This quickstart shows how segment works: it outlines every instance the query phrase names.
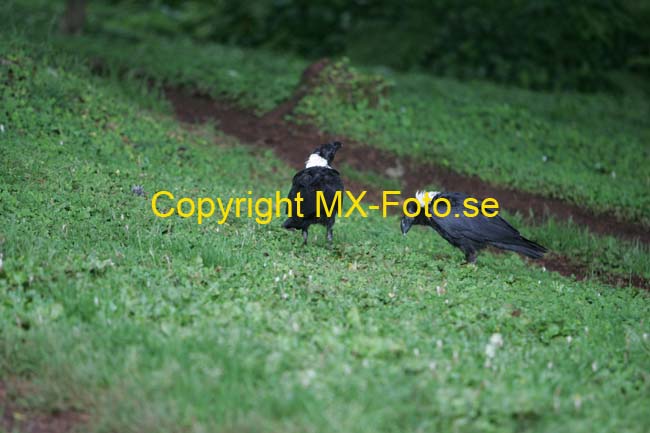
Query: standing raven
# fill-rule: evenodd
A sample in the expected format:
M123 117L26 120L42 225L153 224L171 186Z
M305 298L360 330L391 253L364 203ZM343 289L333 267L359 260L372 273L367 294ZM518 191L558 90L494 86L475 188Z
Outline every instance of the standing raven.
M480 212L474 217L465 216L464 211L469 210L470 215L474 213L464 205L467 195L454 192L445 193L433 192L417 192L416 197L419 203L419 213L414 218L404 215L401 221L401 231L405 236L413 224L430 226L452 245L462 250L465 255L466 263L475 263L478 251L488 246L514 251L535 259L541 258L548 250L544 247L525 238L505 220L499 216L487 217ZM437 217L433 211L434 199L445 198L452 204L449 214L444 217ZM407 210L410 215L414 215L418 210L418 203L412 201L407 204ZM438 209L441 214L446 213L446 203L440 202ZM428 203L430 217L426 216L423 208ZM471 204L481 210L482 201Z
M283 227L289 229L301 229L305 246L307 243L309 226L313 224L321 224L327 228L327 239L331 244L333 237L333 226L335 222L335 215L328 217L323 205L320 210L320 217L317 216L317 191L322 191L323 197L328 209L331 209L339 191L340 191L338 200L343 200L341 196L344 190L343 184L340 178L339 172L331 167L336 153L343 145L337 141L319 146L310 156L306 162L306 167L294 176L291 189L288 196L292 203L292 212L287 220L283 223ZM300 205L301 216L297 216L296 198L299 192L303 200ZM289 209L287 205L287 214Z

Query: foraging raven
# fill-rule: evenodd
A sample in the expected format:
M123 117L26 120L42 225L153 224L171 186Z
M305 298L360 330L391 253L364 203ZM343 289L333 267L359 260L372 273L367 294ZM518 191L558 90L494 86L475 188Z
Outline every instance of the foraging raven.
M332 208L338 191L343 192L344 188L338 171L330 167L337 152L343 145L337 141L319 146L310 156L306 162L306 167L295 175L288 197L292 202L293 207L291 216L283 223L283 227L289 229L301 229L305 246L307 243L309 226L313 224L321 224L327 228L327 239L331 244L333 237L332 229L335 222L335 215L327 217L325 207L321 206L320 217L317 217L317 191L322 191L323 197L328 209ZM297 215L296 199L298 192L303 200L300 206L302 217Z
M470 214L475 213L464 206L465 199L469 197L465 194L452 192L446 193L428 192L428 200L424 192L416 192L417 203L413 201L409 202L406 209L410 215L415 215L420 205L418 216L410 217L405 214L401 221L401 230L404 235L408 232L412 225L426 225L431 227L446 240L451 244L464 252L467 263L475 263L478 251L488 246L514 251L535 259L541 258L548 249L525 238L505 220L499 216L487 217L480 212L474 217L465 216L463 212L467 210ZM436 216L433 211L434 199L445 198L451 203L451 210L447 216L443 217ZM442 201L438 207L440 214L446 213L446 204ZM425 215L424 206L428 202L430 218ZM471 204L481 209L482 201Z

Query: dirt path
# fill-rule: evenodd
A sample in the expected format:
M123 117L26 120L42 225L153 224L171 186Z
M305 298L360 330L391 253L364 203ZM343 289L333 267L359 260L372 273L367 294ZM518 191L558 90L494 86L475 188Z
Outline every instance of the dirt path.
M592 232L650 244L650 231L639 224L620 221L612 215L596 215L575 205L558 200L545 198L540 195L510 189L489 184L473 176L464 176L446 169L406 158L399 158L388 152L338 136L324 133L312 125L291 123L284 120L284 116L290 113L305 92L300 90L292 98L264 116L259 117L228 102L216 100L208 96L169 86L165 92L173 107L176 115L181 121L193 123L209 121L216 121L220 130L239 139L243 142L256 145L261 149L271 148L292 166L297 169L303 168L305 159L318 144L337 139L345 143L343 151L337 154L336 165L347 164L359 170L370 171L387 176L397 176L403 186L402 193L410 194L428 184L438 184L449 190L466 192L478 197L494 197L498 199L501 207L527 215L532 211L539 222L550 215L562 221L572 219L577 225L588 227ZM551 255L536 263L567 276L574 275L578 280L593 276L583 265L573 263L567 258ZM604 274L596 276L606 283L622 287L632 285L650 290L650 281L636 275L625 278L614 275ZM363 190L369 191L364 201L378 203L381 199L380 192L373 188L346 179L342 172L346 188L357 193Z
M0 431L28 433L65 433L70 432L89 421L87 414L69 410L52 413L41 412L31 409L24 409L12 401L8 393L6 384L0 380Z
M276 110L260 118L227 102L214 100L205 96L191 93L178 89L168 88L166 93L173 106L178 118L186 122L201 122L207 120L218 120L220 130L245 142L272 148L295 168L303 168L306 157L317 145L337 138L345 143L344 149L336 156L338 164L346 163L360 170L370 170L381 174L401 172L400 180L404 186L404 192L409 194L431 183L442 185L446 190L467 192L478 197L496 197L502 207L510 211L518 211L527 216L531 210L540 221L549 215L564 221L571 219L578 225L588 227L592 232L632 240L637 239L650 246L650 229L640 224L620 220L611 214L596 214L573 204L535 194L493 185L483 181L475 176L465 176L447 169L409 159L399 158L392 154L363 144L321 132L311 125L301 125L285 122ZM379 194L375 192L370 198L379 199ZM280 106L287 113L291 111L287 106Z
M282 120L284 114L288 114L293 107L285 103L265 116L260 118L227 102L214 100L208 97L169 87L165 93L173 105L178 118L186 122L202 122L208 120L218 120L220 130L245 142L272 148L295 168L303 168L306 157L317 145L333 139L338 139L346 144L344 148L337 156L336 164L346 163L360 170L369 170L382 174L401 172L399 179L402 183L404 193L410 194L428 184L441 185L445 190L466 192L478 197L496 197L503 208L528 215L531 210L539 221L551 215L562 221L572 220L579 226L588 227L592 232L603 235L609 235L628 240L637 240L650 246L650 228L631 222L621 221L611 214L596 214L573 204L539 195L490 184L474 176L465 176L445 168L423 163L409 158L399 158L388 152L341 137L323 133L311 125L299 125ZM379 193L368 190L370 199L380 199Z

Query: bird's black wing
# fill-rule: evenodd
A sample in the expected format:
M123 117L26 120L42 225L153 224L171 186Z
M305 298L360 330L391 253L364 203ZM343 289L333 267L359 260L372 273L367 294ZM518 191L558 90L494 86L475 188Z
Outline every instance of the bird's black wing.
M292 187L287 197L294 202L293 209L293 216L296 216L296 209L295 200L299 192L303 201L301 202L300 209L305 218L312 218L316 216L317 198L317 191L321 191L326 202L329 207L336 197L336 192L344 190L343 184L340 178L339 172L331 168L319 167L312 167L299 172L293 177ZM321 208L321 214L325 211Z
M479 213L474 217L469 217L464 215L463 211L474 212L464 207L464 200L469 196L459 193L442 193L435 198L443 197L448 199L451 203L451 212L446 217L442 218L434 216L430 219L444 232L454 238L466 238L480 243L501 242L507 243L511 242L515 242L521 239L519 232L500 216L490 217L484 216L480 210L482 202L472 203L479 208ZM442 214L445 210L445 204L440 204L438 208Z

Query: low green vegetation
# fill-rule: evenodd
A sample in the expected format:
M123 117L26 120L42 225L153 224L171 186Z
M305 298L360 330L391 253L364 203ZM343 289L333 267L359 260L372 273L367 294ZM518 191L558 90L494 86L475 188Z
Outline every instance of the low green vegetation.
M396 154L424 160L463 173L477 175L485 180L566 200L591 209L615 213L622 218L642 221L650 225L650 155L647 144L650 140L650 105L642 98L620 98L604 95L546 94L506 88L486 83L465 83L413 74L390 74L385 77L390 85L388 94L374 104L359 91L354 103L349 102L347 88L341 89L342 81L349 87L349 80L369 81L344 60L333 65L325 73L329 78L299 104L298 114L307 115L323 128L391 151Z
M650 226L650 155L647 144L650 140L650 105L644 96L615 96L603 94L544 93L521 90L482 82L461 82L414 73L394 73L387 70L358 71L345 60L333 64L319 87L301 102L296 114L306 115L321 128L375 145L399 155L406 155L480 177L484 180L569 201L598 212L611 212L624 219L639 221ZM173 38L145 33L133 22L141 11L136 4L124 9L107 8L103 2L90 5L88 28L85 36L66 38L56 35L57 6L41 0L22 0L9 3L4 10L4 22L12 22L23 31L35 32L34 38L47 38L63 50L71 52L91 65L100 66L114 75L150 78L156 82L185 86L216 96L229 98L260 113L267 111L291 95L307 62L284 54L227 47L216 44L196 44L178 35Z
M609 210L628 218L644 213L647 206L650 176L642 175L634 180L635 173L647 172L647 164L636 164L648 154L634 137L648 137L646 114L630 99L619 107L612 97L537 93L507 89L483 83L462 83L410 74L389 77L361 72L342 61L323 74L320 87L303 101L298 111L309 116L324 128L346 134L403 155L409 155L472 174L478 173L486 179L574 200L583 206ZM103 76L117 82L121 91L139 99L142 106L164 105L142 91L148 76L158 83L170 83L200 89L211 95L233 99L260 112L268 110L293 93L304 62L284 55L230 48L212 44L196 45L184 39L146 36L134 26L119 20L127 12L109 14L103 3L93 3L90 10L88 35L66 39L55 34L56 4L30 1L14 3L5 10L6 21L36 32L30 38L41 41L45 28L58 52L68 52L92 67L102 64ZM595 236L572 224L550 221L529 228L536 238L553 251L578 263L594 274L609 273L627 278L632 274L650 278L650 252L647 246ZM352 169L343 163L340 167L347 179L378 189L399 189L397 180L389 179L382 174ZM599 132L597 144L609 149L622 143L633 144L618 147L604 160L624 161L624 165L592 167L585 163L598 154L581 134ZM538 136L558 124L576 146L557 146ZM396 97L409 99L411 105L397 105ZM442 120L438 124L427 124L428 115ZM476 124L469 125L463 113L470 113ZM45 52L54 63L59 55ZM236 77L228 73L234 68L242 73ZM420 114L410 106L423 106ZM567 139L553 132L551 138ZM458 116L444 114L455 109ZM431 137L419 139L431 131ZM538 170L522 169L533 166Z
M142 32L135 33L126 31L121 25L134 19L129 13L130 8L123 8L121 14L109 14L102 3L89 2L89 22L87 35L71 38L61 37L58 33L57 17L61 12L62 3L39 0L21 1L12 1L0 7L0 16L22 33L28 32L33 40L47 40L64 50L73 53L103 75L150 80L154 87L167 83L190 88L215 97L228 98L247 108L251 108L260 113L270 110L292 94L307 63L295 57L259 50L255 51L213 44L198 46L182 36L172 39L148 36Z
M643 83L650 73L650 34L647 30L650 14L648 3L622 0L578 0L558 4L556 0L502 0L498 2L441 0L434 1L414 0L407 3L390 0L355 1L303 0L266 1L208 0L179 1L175 0L113 0L90 3L95 15L107 28L125 35L155 34L170 37L187 37L198 43L212 42L293 52L305 58L348 55L357 63L386 65L401 70L417 69L463 79L480 78L534 89L626 90L631 80Z
M504 88L484 83L462 83L413 74L383 75L359 71L343 60L324 72L318 88L297 109L328 130L345 134L402 155L409 155L494 181L575 201L582 206L612 211L626 218L638 217L645 222L650 200L650 177L647 164L637 163L650 156L641 144L648 140L647 104L629 99L618 100L604 95L544 94ZM198 45L184 39L146 36L134 26L120 20L126 12L109 14L101 2L90 7L89 31L86 36L67 38L50 33L49 41L57 47L57 54L45 52L56 63L59 52L67 52L91 67L101 64L104 77L119 83L119 90L139 99L143 106L164 105L142 91L148 76L159 84L168 83L199 89L214 96L232 99L261 113L270 109L293 92L305 62L285 55L225 47L213 44ZM544 224L529 227L535 238L557 253L569 258L595 274L610 273L626 278L633 274L650 278L650 252L647 246L591 235L586 230L571 224L550 221ZM31 0L14 3L4 11L7 21L36 32L30 38L41 41L44 32L55 32L56 4ZM343 164L339 167L347 179L378 189L399 189L399 181L371 171L359 171ZM439 123L428 123L429 116ZM233 77L231 70L241 71Z
M402 190L402 184L399 178L382 175L370 170L359 170L344 162L337 168L342 174L344 178L373 188L377 191L389 190L398 191Z
M598 281L577 282L526 264L518 255L481 255L478 267L460 267L461 255L436 235L415 229L405 238L399 232L397 218L340 219L335 227L335 245L327 248L323 228L313 228L310 246L302 248L300 235L282 230L277 219L265 227L243 217L219 226L213 219L199 226L192 218L157 219L150 210L152 193L166 188L178 197L244 196L252 189L256 198L287 190L293 171L271 154L258 155L205 127L187 131L172 120L156 98L128 77L120 83L93 75L74 58L44 44L36 46L6 31L1 40L0 123L0 254L0 379L29 382L33 393L22 396L21 404L48 409L76 408L91 414L86 431L153 431L386 432L479 430L484 431L643 431L648 423L650 351L648 293L602 286Z

